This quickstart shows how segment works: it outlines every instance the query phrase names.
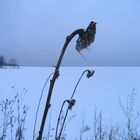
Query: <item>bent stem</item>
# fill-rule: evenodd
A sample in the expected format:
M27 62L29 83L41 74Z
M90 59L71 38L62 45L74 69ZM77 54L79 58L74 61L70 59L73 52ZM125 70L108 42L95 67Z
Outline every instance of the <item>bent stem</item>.
M73 99L73 97L76 91L77 87L79 84L83 76L86 72L90 73L92 71L88 70L84 70L79 79L76 85L72 94L71 99Z
M57 140L57 136L58 128L60 121L60 119L64 105L66 103L66 99L65 101L63 101L59 114L59 116L57 122L56 131L55 136L55 140Z
M45 88L48 82L48 81L53 74L52 72L48 77L47 80L46 80L41 92L40 99L39 97L39 102L37 107L35 119L33 133L33 140L34 140L35 136L35 132L37 120L38 114L39 109L41 101L43 94Z
M73 99L73 97L76 91L76 90L84 74L87 72L87 78L90 78L94 74L95 71L85 70L85 71L83 71L82 75L80 77L74 89L73 93L72 92L71 101ZM66 111L62 124L62 127L61 126L60 132L58 138L57 138L57 135L56 135L56 139L55 140L60 140L62 133L67 116L68 115L68 111L69 111L69 105ZM62 111L60 113L62 112ZM62 108L61 109L62 109ZM58 129L58 128L57 129ZM57 133L56 134L57 134Z
M59 58L57 64L55 68L54 74L51 81L50 80L50 85L47 98L45 107L42 119L40 128L39 132L39 136L38 136L37 140L41 140L42 138L44 127L48 112L49 109L51 105L50 103L53 89L55 82L59 75L59 68L61 64L61 62L63 58L65 51L68 45L75 35L81 35L79 34L83 33L83 29L77 29L79 30L75 30L70 36L67 36L66 40L63 47Z

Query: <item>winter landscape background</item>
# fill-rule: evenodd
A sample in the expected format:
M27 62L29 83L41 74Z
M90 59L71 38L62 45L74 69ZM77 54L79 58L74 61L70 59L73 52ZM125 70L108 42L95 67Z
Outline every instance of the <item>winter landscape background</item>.
M64 56L61 66L68 66L66 67L60 67L60 75L56 81L53 92L50 109L45 127L44 136L44 140L54 140L57 120L60 108L64 100L69 100L76 84L83 71L87 69L95 70L94 76L87 78L85 74L81 80L74 96L76 103L69 112L66 121L66 129L64 129L63 134L66 140L116 140L139 140L140 130L140 118L139 114L140 108L140 60L140 13L140 1L136 0L116 0L118 1L108 0L104 1L100 0L73 0L69 1L63 0L59 1L53 0L49 1L43 0L1 0L0 3L0 121L0 139L13 140L14 138L19 140L24 139L29 140L33 139L33 130L36 111L43 86L48 77L54 70L62 48L67 36L71 34L74 30L81 28L85 30L91 21L97 22L95 40L88 48L80 51L85 58L84 60L75 49L77 36L71 41ZM50 80L49 80L44 90L39 111L35 134L35 138L37 137L47 96ZM23 116L26 116L26 119L17 119ZM25 124L20 130L20 123ZM4 112L9 110L8 114ZM21 137L22 131L24 135Z

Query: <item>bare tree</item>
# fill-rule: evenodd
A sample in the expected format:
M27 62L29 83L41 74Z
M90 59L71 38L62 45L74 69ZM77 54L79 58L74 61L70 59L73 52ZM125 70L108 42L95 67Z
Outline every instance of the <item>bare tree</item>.
M4 56L0 55L0 69L4 64L5 66L5 60Z

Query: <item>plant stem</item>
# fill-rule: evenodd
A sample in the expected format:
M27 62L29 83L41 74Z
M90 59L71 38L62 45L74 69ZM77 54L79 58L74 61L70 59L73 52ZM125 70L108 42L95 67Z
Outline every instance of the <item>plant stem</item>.
M39 109L41 101L43 94L45 88L47 83L48 83L48 81L52 75L54 73L51 73L45 82L44 86L43 86L39 100L38 106L37 107L35 119L33 133L33 140L34 140L35 136L35 132L37 120L38 114Z
M55 140L60 140L61 136L64 126L68 113L69 109L69 107L68 107L65 114L62 124L62 127L61 127L59 135L57 139ZM89 72L89 70L84 70L79 79L76 85L72 94L71 99L72 100L78 86L83 76L86 72Z
M42 138L44 128L46 119L47 117L48 111L51 105L50 104L52 93L55 82L58 76L59 70L59 66L60 68L61 62L62 60L66 49L68 45L73 38L74 36L78 34L79 36L83 31L83 29L77 29L79 30L75 30L71 35L67 37L63 47L59 58L57 64L55 68L55 70L52 80L50 82L50 87L49 89L47 98L45 107L44 112L42 119L41 126L40 125L39 135L37 139L37 140L41 140Z
M73 97L76 91L78 85L84 74L90 70L84 70L77 83L72 94L71 99L73 99Z
M56 131L55 136L55 140L59 139L57 137L58 128L60 121L60 119L64 105L66 103L66 99L65 102L64 100L60 110L59 115L57 122Z

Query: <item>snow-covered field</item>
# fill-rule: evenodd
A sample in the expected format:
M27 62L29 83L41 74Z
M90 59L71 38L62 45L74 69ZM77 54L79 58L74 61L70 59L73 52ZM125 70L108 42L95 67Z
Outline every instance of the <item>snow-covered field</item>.
M80 130L84 115L85 124L89 124L89 127L93 127L94 116L94 112L97 108L97 111L102 111L103 115L103 121L108 127L112 124L123 122L125 121L124 115L120 107L118 102L118 98L120 98L124 106L126 103L126 99L127 95L131 93L133 88L135 88L136 98L136 110L140 112L140 102L140 68L136 67L74 67L60 67L60 75L54 87L53 94L51 102L51 106L47 121L48 122L51 111L51 127L54 128L56 127L56 123L61 104L66 99L70 98L76 84L83 71L87 69L91 69L95 70L95 74L89 80L84 75L77 89L76 93L74 97L76 100L76 104L72 110L69 114L68 119L74 114L74 118L68 123L66 130L69 140L79 137ZM7 98L9 99L14 97L17 93L21 94L27 88L27 92L22 103L29 106L29 110L27 116L26 125L27 129L26 134L27 139L32 139L32 135L35 115L36 110L42 89L44 84L50 73L55 72L53 67L21 67L18 69L0 69L0 101L1 101ZM36 133L39 129L42 115L46 99L49 86L49 81L43 94L37 124ZM45 131L46 133L48 127L48 123L46 123L46 127ZM139 125L137 122L140 122L140 116L136 122ZM89 133L92 131L90 129Z

